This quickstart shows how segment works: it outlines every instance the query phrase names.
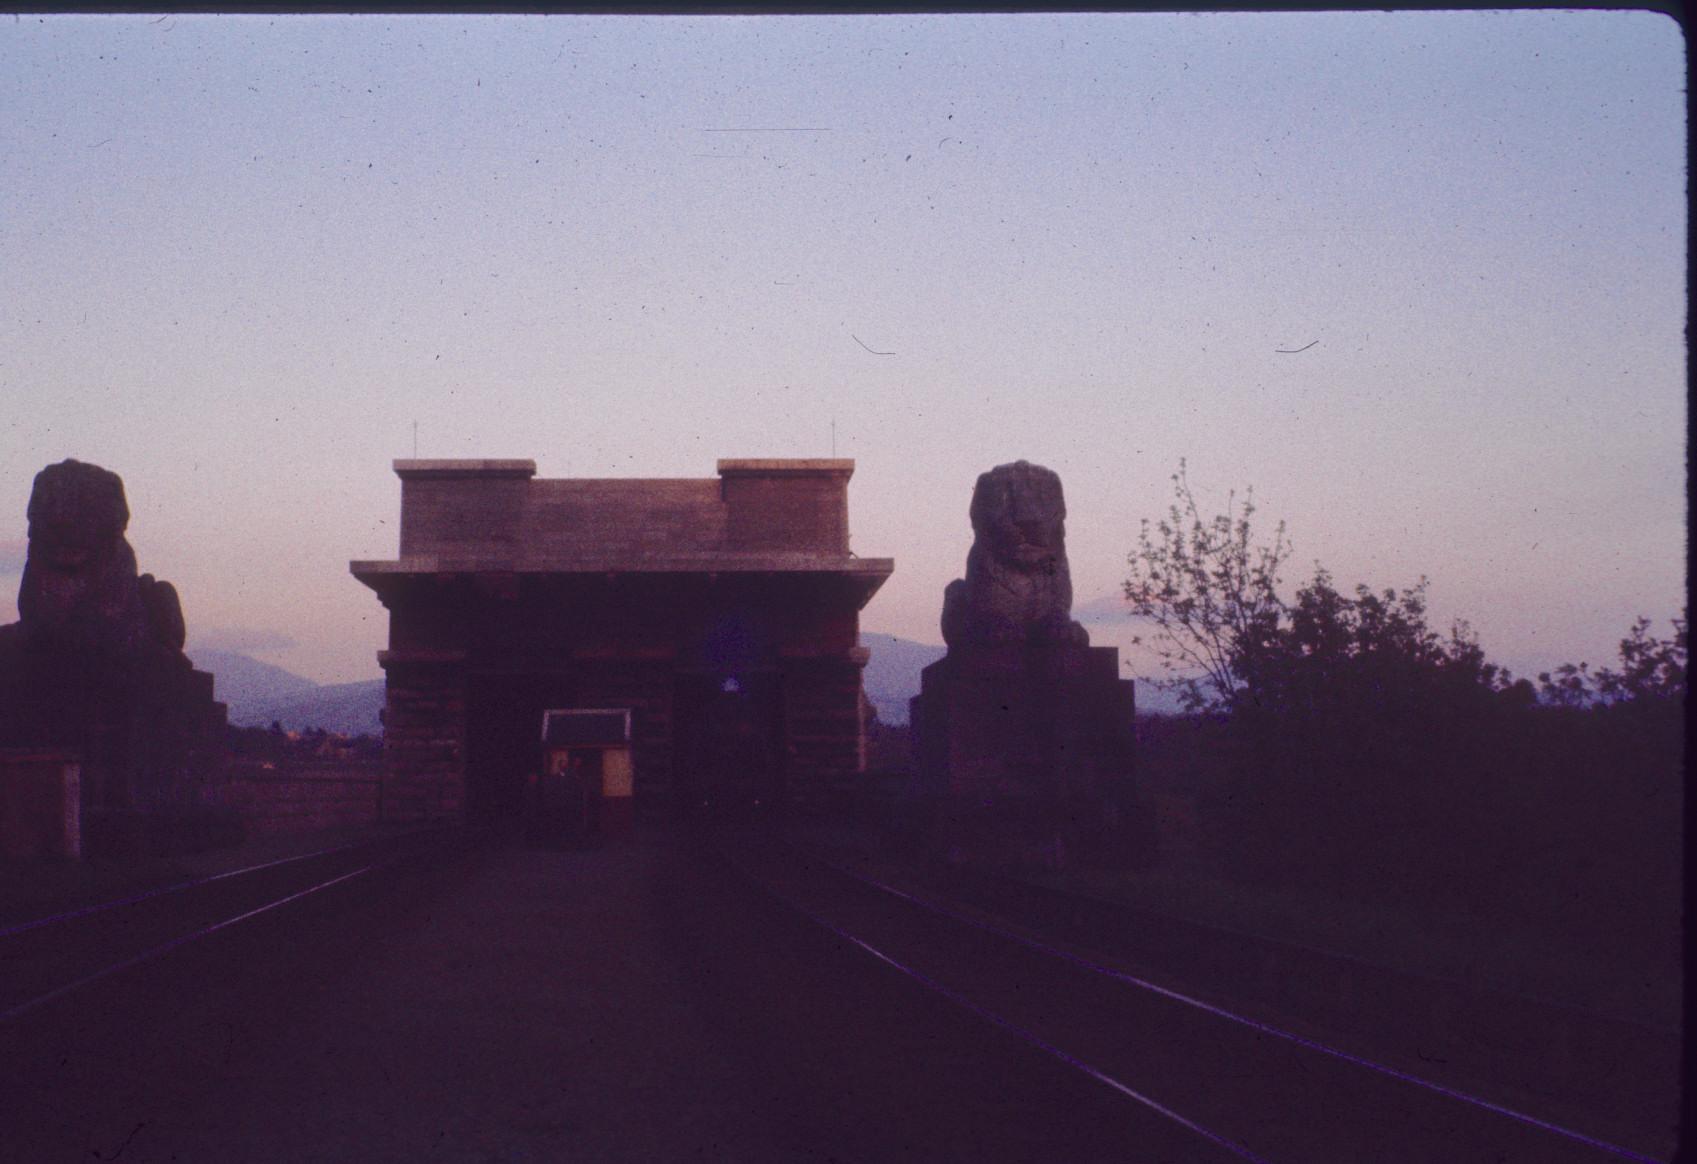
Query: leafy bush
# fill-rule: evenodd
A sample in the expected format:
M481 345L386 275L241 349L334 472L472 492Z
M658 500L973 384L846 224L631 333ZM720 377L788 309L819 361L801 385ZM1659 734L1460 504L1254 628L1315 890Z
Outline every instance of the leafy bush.
M1542 691L1491 663L1465 623L1441 634L1428 625L1425 579L1404 590L1338 589L1323 567L1288 603L1277 593L1278 568L1289 551L1282 524L1270 544L1256 544L1250 500L1212 520L1202 518L1181 467L1169 521L1143 529L1125 588L1133 610L1156 623L1158 646L1187 700L1215 728L1193 735L1208 776L1200 801L1202 824L1223 870L1240 880L1311 886L1373 902L1436 908L1578 933L1660 956L1677 940L1686 622L1676 618L1673 638L1659 640L1641 618L1620 645L1620 668L1593 672L1581 663L1540 676Z

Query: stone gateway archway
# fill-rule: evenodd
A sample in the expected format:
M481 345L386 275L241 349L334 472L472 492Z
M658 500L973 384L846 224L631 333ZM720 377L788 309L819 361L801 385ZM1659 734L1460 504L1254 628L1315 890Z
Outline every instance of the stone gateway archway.
M387 676L385 818L498 820L524 814L526 780L543 765L539 726L549 709L614 708L629 711L631 778L638 812L692 803L795 805L823 795L859 774L864 754L858 614L894 568L890 559L856 557L849 550L847 490L852 460L720 460L715 479L538 480L531 461L396 461L402 488L399 555L393 560L353 562L350 569L390 610L389 648L379 655Z

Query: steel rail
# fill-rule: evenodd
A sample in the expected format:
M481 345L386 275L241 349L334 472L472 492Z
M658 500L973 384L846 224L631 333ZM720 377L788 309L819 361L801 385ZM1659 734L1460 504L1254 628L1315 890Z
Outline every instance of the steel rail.
M109 976L145 963L176 949L246 920L369 872L378 865L368 865L346 873L168 941L136 955L105 967L67 984L0 1012L0 1023L11 1021L29 1012Z
M1395 973L1434 987L1450 987L1462 985L1452 978L1428 971L1395 966L1355 954L1283 937L1277 938L1237 926L1211 922L1203 923L1162 911L1087 894L1074 893L1006 877L1027 890L1033 889L1093 904L1116 907L1128 914L1139 914L1172 921L1257 944L1272 944L1304 954L1313 955L1368 973ZM1493 983L1490 990L1509 999L1582 1018L1616 1022L1637 1027L1651 1034L1679 1037L1679 1025L1661 1024L1641 1019L1622 1019ZM819 860L852 876L852 872L823 857ZM786 838L783 843L794 844Z
M905 964L804 906L781 895L767 883L721 852L719 856L773 899L958 1006L1136 1102L1251 1164L1273 1164L1246 1147L1188 1118L1006 1018L976 1003L918 970Z
M1645 1164L1661 1164L1657 1159L1413 1074L1226 1009L1121 970L1054 947L1001 926L973 918L850 869L784 841L792 851L835 872L928 911L1013 942L1068 963L1254 1030L1392 1078L1617 1156Z
M53 914L0 928L0 941L52 924L68 922L110 910L139 903L216 882L290 864L327 856L382 842L420 836L440 830L427 828L399 833L389 837L367 838L324 849L282 858L238 869L174 883L119 899L102 902L57 914Z

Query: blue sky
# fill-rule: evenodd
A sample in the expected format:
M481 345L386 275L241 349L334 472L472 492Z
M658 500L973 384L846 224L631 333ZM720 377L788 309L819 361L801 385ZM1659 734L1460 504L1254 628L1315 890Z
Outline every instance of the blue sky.
M194 641L265 645L264 657L324 682L375 676L386 613L347 573L348 559L393 556L399 493L390 460L420 455L534 457L543 476L711 476L716 457L830 455L852 456L854 549L897 559L897 573L864 613L864 628L934 642L942 588L964 568L971 482L983 468L1022 457L1056 468L1066 484L1074 584L1081 604L1114 595L1141 517L1160 517L1180 457L1206 502L1253 483L1267 521L1289 522L1295 585L1318 559L1345 585L1404 586L1427 574L1435 616L1471 620L1491 656L1524 673L1580 657L1604 663L1636 614L1666 619L1683 603L1686 523L1684 43L1672 21L1634 12L749 17L49 16L0 21L0 619L13 608L30 477L66 455L103 464L126 478L140 566L178 584ZM1134 629L1114 619L1092 626L1097 642L1124 642Z

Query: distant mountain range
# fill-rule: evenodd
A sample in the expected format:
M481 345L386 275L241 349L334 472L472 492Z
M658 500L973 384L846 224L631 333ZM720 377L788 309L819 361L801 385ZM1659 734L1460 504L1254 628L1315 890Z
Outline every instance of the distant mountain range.
M861 645L871 649L871 657L863 673L863 685L867 698L874 706L881 721L888 724L906 724L909 719L909 700L920 691L920 673L923 668L944 657L947 648L940 645L923 644L887 635L862 633L860 637Z
M288 731L317 728L351 735L380 733L379 713L384 704L384 679L324 686L281 668L234 652L192 647L186 652L197 668L213 673L215 698L228 705L230 723L239 726L268 726L275 721Z
M348 734L377 734L382 730L378 714L384 703L384 679L324 686L279 667L238 653L206 648L195 648L187 651L195 666L214 675L215 697L228 705L230 722L238 726L268 726L275 721L287 730L321 729ZM864 675L865 690L883 723L907 723L909 698L919 691L919 671L946 653L944 647L917 643L887 635L865 634L860 639L873 653Z

